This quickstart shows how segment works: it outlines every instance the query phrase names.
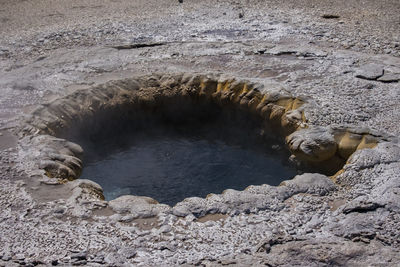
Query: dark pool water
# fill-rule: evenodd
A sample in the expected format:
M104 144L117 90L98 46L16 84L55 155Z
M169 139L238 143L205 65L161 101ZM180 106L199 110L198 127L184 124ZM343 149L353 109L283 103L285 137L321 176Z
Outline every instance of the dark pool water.
M173 205L187 197L204 197L210 193L220 193L227 188L242 190L251 185L258 185L262 184L277 185L284 180L290 179L298 173L295 168L287 164L284 155L271 149L266 149L262 146L247 146L217 140L205 139L195 136L170 135L149 136L144 135L130 140L129 144L124 143L117 146L113 145L113 150L103 154L101 150L91 149L91 160L87 161L81 177L95 181L103 187L106 200L111 200L123 195L129 194L152 197L161 203Z

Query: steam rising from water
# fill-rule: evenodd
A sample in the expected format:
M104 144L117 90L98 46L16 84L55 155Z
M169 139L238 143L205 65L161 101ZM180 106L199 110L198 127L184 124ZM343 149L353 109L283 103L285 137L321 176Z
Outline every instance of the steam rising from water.
M219 193L228 188L243 190L249 185L267 184L277 185L282 181L292 178L296 173L295 169L283 163L281 158L275 155L258 149L229 144L219 140L206 140L198 136L187 137L178 135L160 135L158 136L144 136L133 138L131 146L127 148L122 147L100 160L88 163L84 170L82 177L90 179L100 184L103 188L106 199L110 200L125 194L150 196L162 203L173 205L187 197L197 196L204 197L210 193Z
M289 179L298 173L296 169L286 161L289 155L286 150L279 146L280 142L272 132L267 131L261 120L239 110L231 108L222 108L212 103L192 105L184 102L182 105L162 106L156 111L137 110L126 113L116 112L95 118L84 127L80 128L72 138L82 145L85 151L85 166L81 177L95 181L103 187L106 199L110 200L125 194L150 196L162 203L173 205L187 197L197 196L204 197L210 193L219 193L228 188L242 190L251 185L263 184L278 185L281 181Z

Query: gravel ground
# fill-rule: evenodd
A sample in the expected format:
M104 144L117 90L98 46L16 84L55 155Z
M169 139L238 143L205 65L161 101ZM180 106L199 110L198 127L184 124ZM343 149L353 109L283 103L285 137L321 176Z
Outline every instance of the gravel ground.
M400 149L397 143L382 143L377 149L364 151L354 158L338 181L336 188L325 195L310 193L297 193L284 200L272 197L270 208L248 214L209 215L198 221L192 214L182 218L172 214L162 214L155 218L125 220L107 208L102 208L99 214L77 212L77 203L70 203L70 191L37 184L18 157L22 149L13 135L21 124L22 117L39 105L77 90L112 80L155 72L222 73L227 76L280 83L295 96L304 95L317 107L306 114L310 124L317 126L339 125L364 126L394 136L400 136L400 1L347 1L343 0L325 1L302 0L298 1L179 1L28 0L0 1L0 206L0 265L104 265L119 266L125 264L152 266L167 265L287 265L318 266L335 265L358 266L398 266L400 262L400 207Z

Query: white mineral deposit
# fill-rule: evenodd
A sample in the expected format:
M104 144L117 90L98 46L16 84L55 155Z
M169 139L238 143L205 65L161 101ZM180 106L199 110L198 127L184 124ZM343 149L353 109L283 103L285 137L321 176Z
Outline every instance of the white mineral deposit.
M400 33L400 0L319 0L182 0L0 0L0 266L345 266L400 266Z

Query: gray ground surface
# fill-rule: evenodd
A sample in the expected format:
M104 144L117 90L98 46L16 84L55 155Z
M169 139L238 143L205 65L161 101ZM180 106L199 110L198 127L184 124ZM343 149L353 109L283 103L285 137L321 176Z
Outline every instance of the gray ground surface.
M341 178L337 189L323 196L310 192L294 194L283 201L275 199L269 209L252 214L230 214L227 218L211 217L197 223L191 215L182 219L170 214L151 219L129 221L112 214L107 208L98 214L74 213L74 203L69 202L68 190L38 187L23 170L23 163L19 162L16 140L11 134L20 123L20 118L38 105L82 88L116 79L154 72L210 72L257 80L270 80L281 83L295 96L305 95L319 107L306 115L312 125L343 125L364 126L396 136L400 133L400 1L185 1L181 4L176 1L64 1L36 0L10 1L0 0L0 169L0 266L22 263L101 264L120 265L124 263L150 265L202 264L211 266L224 264L253 265L257 264L319 266L329 265L380 266L397 266L400 262L400 208L400 154L398 145L393 143L380 144L377 149L360 152L365 160L351 162ZM115 48L134 43L161 44L157 46L126 49ZM321 18L325 14L340 15L335 19Z

